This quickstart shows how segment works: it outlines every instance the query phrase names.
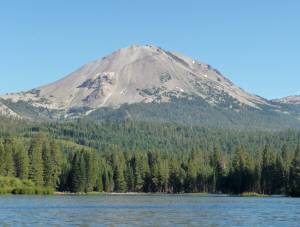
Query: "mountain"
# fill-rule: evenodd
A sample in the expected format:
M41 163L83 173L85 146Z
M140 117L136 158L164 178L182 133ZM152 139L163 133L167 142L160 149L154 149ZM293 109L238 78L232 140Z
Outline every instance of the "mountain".
M272 102L260 97L246 92L232 83L213 67L175 52L167 51L153 45L141 46L133 45L126 48L121 49L103 58L87 64L62 79L51 84L33 89L28 91L0 96L3 107L7 113L14 113L22 117L28 117L36 120L61 119L85 116L98 120L103 120L109 118L131 118L139 120L164 121L180 122L186 124L201 124L219 127L250 128L267 128L274 129L279 128L300 127L300 123L294 116L290 117L286 107L283 111L280 102Z
M290 96L279 99L276 99L272 100L272 101L283 104L289 104L296 105L300 105L300 95L295 95L297 96Z
M0 98L0 114L6 116L21 117L5 105L3 103Z

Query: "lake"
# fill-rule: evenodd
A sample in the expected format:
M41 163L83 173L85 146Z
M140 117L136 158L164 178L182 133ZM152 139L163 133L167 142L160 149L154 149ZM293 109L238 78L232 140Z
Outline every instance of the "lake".
M0 225L25 225L32 226L59 225L63 226L74 225L89 225L93 226L100 225L121 225L125 226L132 225L153 225L157 226L166 225L179 225L198 226L200 225L243 226L300 226L300 198L278 197L274 196L268 197L236 197L225 195L211 195L189 194L176 195L162 194L142 194L110 195L106 194L104 195L52 195L48 196L36 195L4 195L0 196Z

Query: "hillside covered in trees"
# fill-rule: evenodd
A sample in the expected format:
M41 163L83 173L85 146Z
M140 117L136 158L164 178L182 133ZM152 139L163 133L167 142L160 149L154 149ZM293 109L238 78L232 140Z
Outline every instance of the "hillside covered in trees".
M217 192L238 194L245 192L253 192L269 194L286 194L297 195L300 191L300 147L299 143L300 131L292 130L273 132L243 131L182 125L170 123L159 124L126 120L110 120L100 124L91 121L79 120L75 122L55 123L32 123L3 118L0 122L0 176L32 181L36 186L54 188L61 191L82 192L98 191L103 192L169 192L173 193L190 192Z

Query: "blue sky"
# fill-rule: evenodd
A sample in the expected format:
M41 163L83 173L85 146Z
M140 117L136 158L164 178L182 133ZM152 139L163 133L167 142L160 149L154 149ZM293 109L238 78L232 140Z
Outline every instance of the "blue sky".
M221 71L223 75L248 92L270 99L300 94L300 32L299 28L300 20L300 1L266 1L262 0L254 1L230 1L213 0L205 1L198 0L192 1L145 0L95 1L30 0L24 1L0 0L0 94L23 91L53 82L67 75L88 62L101 58L120 48L134 44L143 45L152 44L161 47L166 50L171 50L211 65Z

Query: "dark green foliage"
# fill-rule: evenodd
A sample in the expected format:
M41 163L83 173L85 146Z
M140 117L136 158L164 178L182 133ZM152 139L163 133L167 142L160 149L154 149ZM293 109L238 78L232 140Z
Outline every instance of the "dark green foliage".
M99 170L99 166L98 164L99 160L98 156L96 152L90 152L85 154L86 170L86 187L85 191L88 192L94 191L97 185L97 179Z
M19 147L15 154L15 165L16 169L15 174L16 177L22 180L28 179L29 173L29 161L28 152L24 149L23 145L22 147Z
M272 190L273 177L273 173L275 168L275 154L271 151L270 150L268 145L266 145L264 151L263 150L262 163L261 181L261 185L263 193L270 194L271 194Z
M87 182L86 174L86 170L87 168L85 159L84 155L85 151L83 150L82 150L75 153L72 163L72 168L70 173L71 177L71 191L76 192L84 192L86 188L86 180Z
M5 151L3 146L1 142L0 144L0 176L4 176L5 174L4 170L5 168L5 159L6 159L5 155Z
M16 152L16 145L11 133L7 133L9 134L4 138L4 142L3 144L5 153L5 157L4 160L5 160L4 167L4 176L6 176L10 177L14 176L15 170L15 165L13 157L14 157L14 153Z
M61 152L59 147L56 141L54 140L53 140L50 145L50 153L52 158L53 164L53 180L54 186L60 183L60 179L59 177L61 174L61 169L62 161Z
M300 197L300 144L298 144L296 149L294 157L292 163L290 173L290 190L289 194L292 196L296 196Z
M44 142L42 146L42 151L43 167L44 173L43 177L44 181L44 185L47 187L52 187L54 188L56 184L56 182L54 178L54 162L52 154L48 143Z
M28 102L21 100L17 101L19 102L14 102L9 99L7 100L1 99L2 102L8 107L16 113L22 116L38 121L43 121L51 119L59 119L60 117L61 111L59 110L54 110L42 107L36 107L32 105L28 100Z
M32 139L29 150L28 149L29 163L29 179L31 179L38 186L43 186L44 184L44 170L42 154L43 147L44 147L46 142L43 134L39 134L36 138Z
M300 131L290 130L278 132L250 132L209 128L197 126L185 126L171 123L159 124L126 120L107 121L102 124L97 124L91 121L80 120L76 122L39 124L27 129L22 126L20 132L16 130L0 138L0 176L7 176L16 177L23 180L29 179L34 182L34 186L20 186L15 180L14 187L1 188L0 193L47 193L45 186L52 190L56 187L63 191L82 192L98 191L113 192L171 192L175 193L186 192L212 192L233 193L254 192L258 193L299 195L300 185L300 145L296 146L300 137Z
M200 97L196 96L189 96L181 98L176 98L176 96L168 95L171 98L169 102L156 103L158 102L146 103L125 104L116 109L107 107L93 111L87 118L102 122L108 119L120 119L129 118L133 120L155 122L174 122L189 125L201 125L211 127L229 128L233 129L252 130L275 130L291 128L300 128L300 121L296 118L300 116L289 115L279 112L277 108L266 105L259 105L259 109L247 106L241 106L237 101L227 94L225 93L214 98L221 101L215 106L210 105L207 101ZM142 94L154 95L155 91L144 90Z

